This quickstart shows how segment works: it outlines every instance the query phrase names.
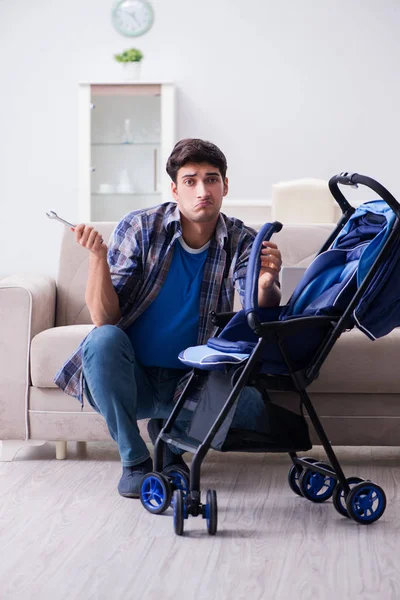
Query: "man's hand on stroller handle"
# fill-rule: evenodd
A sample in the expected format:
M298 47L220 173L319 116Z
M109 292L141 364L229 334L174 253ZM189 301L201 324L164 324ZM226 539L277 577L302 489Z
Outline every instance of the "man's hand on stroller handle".
M258 305L261 307L270 307L279 305L280 299L280 291L275 284L277 282L282 263L281 253L276 244L275 243L267 241L262 242L262 247L260 257L260 270L258 282Z
M265 240L262 244L263 246L260 257L261 265L258 283L259 285L259 289L266 290L270 288L277 280L279 273L281 269L282 261L281 253L276 244Z

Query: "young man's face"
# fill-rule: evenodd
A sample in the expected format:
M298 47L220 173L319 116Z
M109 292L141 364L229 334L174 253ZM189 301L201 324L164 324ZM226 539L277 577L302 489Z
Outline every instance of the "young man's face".
M171 186L173 197L177 202L180 212L189 220L196 223L209 222L217 219L222 203L222 199L228 192L228 179L223 180L222 175L217 168L207 163L188 163L177 171L177 183L172 182Z

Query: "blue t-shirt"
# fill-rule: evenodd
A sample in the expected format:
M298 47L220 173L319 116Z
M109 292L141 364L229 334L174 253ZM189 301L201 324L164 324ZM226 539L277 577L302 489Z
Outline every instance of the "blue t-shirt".
M178 360L178 354L186 348L197 344L199 319L200 294L209 243L197 250L189 248L182 238L178 238L175 244L171 264L166 280L156 298L145 311L126 331L130 339L137 359L141 365L183 369L186 367Z

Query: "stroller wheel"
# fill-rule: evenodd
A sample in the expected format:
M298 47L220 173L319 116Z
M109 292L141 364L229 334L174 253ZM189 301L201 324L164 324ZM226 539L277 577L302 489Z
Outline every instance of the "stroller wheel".
M327 475L324 475L307 468L301 474L299 478L299 487L304 497L309 500L316 503L324 502L332 496L336 485L336 479ZM313 463L332 472L334 471L331 466L325 463L319 462Z
M182 490L184 499L188 496L189 488L189 480L186 471L180 467L172 464L165 468L162 472L171 482L172 490L176 490L177 489Z
M166 477L161 474L153 472L144 476L141 483L140 492L140 497L142 504L146 510L154 514L161 514L170 506L172 493L170 482Z
M176 489L173 494L173 514L174 530L177 535L183 535L184 525L185 501L183 497L183 493L181 489Z
M386 507L386 497L382 488L374 483L368 481L364 481L355 485L351 490L346 499L346 507L350 518L361 524L370 524L378 520L384 512Z
M344 491L340 483L338 483L334 491L332 498L333 504L338 513L345 517L350 518L350 517L347 511L346 504L346 500L345 496ZM363 482L363 479L356 477L350 477L346 479L346 480L350 487L352 487L356 484Z
M207 526L207 530L210 535L215 535L217 528L217 495L215 490L208 490L206 497L206 503L203 507L203 518L206 518Z
M288 477L288 482L290 487L293 492L303 498L303 495L299 487L298 482L300 475L293 464L289 470ZM304 460L312 464L318 462L317 460L310 457L304 457L300 460ZM302 473L303 468L300 466Z

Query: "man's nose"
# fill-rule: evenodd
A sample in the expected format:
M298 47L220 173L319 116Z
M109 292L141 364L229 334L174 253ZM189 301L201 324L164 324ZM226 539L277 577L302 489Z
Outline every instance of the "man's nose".
M205 183L201 182L199 182L197 186L197 196L200 198L207 197L210 195L209 192L208 187Z

